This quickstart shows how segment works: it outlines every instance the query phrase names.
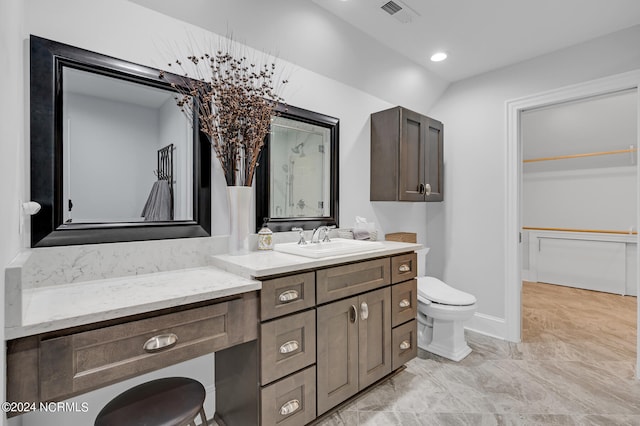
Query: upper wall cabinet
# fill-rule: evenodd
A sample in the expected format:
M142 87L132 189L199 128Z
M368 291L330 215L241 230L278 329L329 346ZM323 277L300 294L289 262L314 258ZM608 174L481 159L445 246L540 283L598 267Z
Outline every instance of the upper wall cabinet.
M402 107L401 106L371 114L371 166L370 201L443 201L443 123Z

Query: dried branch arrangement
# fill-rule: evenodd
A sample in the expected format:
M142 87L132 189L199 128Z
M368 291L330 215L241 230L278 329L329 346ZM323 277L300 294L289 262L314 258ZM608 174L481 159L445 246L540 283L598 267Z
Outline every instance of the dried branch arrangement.
M264 144L265 137L269 131L272 117L278 104L285 101L279 94L287 80L280 79L280 74L276 72L276 63L266 55L258 60L248 60L245 49L229 39L226 43L221 43L214 53L192 53L186 57L186 64L179 60L167 65L179 68L178 74L184 76L183 85L172 84L179 94L176 98L176 103L191 121L196 114L201 131L208 137L214 151L222 166L228 186L251 186L260 151Z

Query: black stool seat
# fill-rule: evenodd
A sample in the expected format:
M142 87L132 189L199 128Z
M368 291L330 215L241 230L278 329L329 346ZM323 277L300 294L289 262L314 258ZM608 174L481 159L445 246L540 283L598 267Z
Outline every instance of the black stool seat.
M95 426L185 426L191 424L195 424L194 420L199 413L205 425L206 419L203 408L206 392L202 384L195 380L182 377L173 377L171 378L162 378L141 384L122 393L109 402L99 413L95 422Z

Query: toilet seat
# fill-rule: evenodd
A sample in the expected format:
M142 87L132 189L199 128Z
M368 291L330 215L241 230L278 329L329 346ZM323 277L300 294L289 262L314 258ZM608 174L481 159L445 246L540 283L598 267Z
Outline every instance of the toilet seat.
M474 295L452 288L440 280L434 277L418 277L418 297L420 301L426 304L433 303L444 305L457 306L467 306L475 304L477 300Z

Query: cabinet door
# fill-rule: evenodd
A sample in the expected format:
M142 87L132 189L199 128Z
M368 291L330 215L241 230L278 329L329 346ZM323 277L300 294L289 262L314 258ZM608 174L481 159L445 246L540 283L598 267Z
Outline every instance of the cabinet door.
M317 308L317 410L319 415L327 411L356 393L358 389L358 317L359 313L357 296L336 302Z
M426 137L425 164L425 178L424 182L426 189L425 201L443 201L443 126L441 122L430 118L425 117L427 130Z
M391 289L388 287L361 295L358 299L360 315L358 328L359 336L359 388L363 389L390 373L392 368L391 349L392 338L391 333Z
M401 109L400 114L400 129L401 135L400 139L399 160L399 201L424 201L425 197L423 187L425 180L424 174L426 153L425 149L427 130L427 124L426 117L409 110Z

